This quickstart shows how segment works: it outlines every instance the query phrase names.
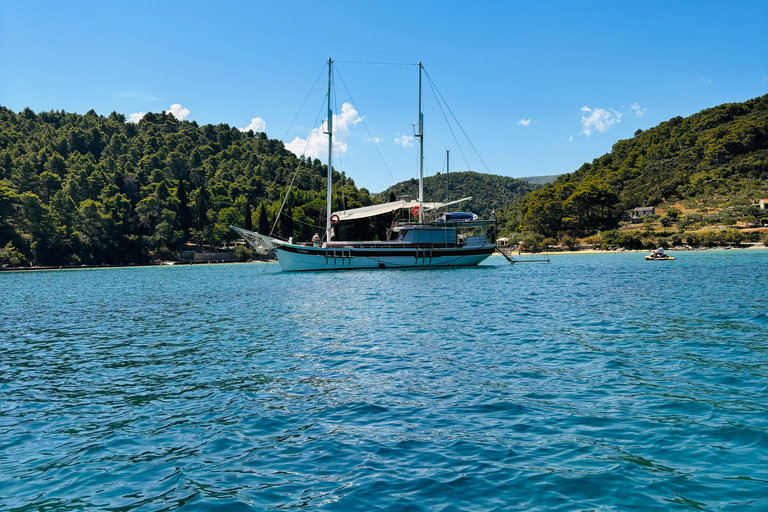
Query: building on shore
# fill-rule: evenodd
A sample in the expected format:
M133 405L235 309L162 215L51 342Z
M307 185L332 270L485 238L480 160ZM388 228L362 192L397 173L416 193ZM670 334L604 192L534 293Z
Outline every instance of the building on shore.
M637 223L641 222L645 218L655 214L655 207L638 207L633 209L626 213L625 217L633 223Z

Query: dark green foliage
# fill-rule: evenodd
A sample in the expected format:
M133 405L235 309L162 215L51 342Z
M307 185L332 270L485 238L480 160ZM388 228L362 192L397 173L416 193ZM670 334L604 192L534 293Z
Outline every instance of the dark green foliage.
M271 230L270 224L267 215L266 209L263 202L259 206L258 223L258 232L265 234L269 234Z
M6 266L15 267L20 266L26 263L25 257L13 246L12 242L8 242L4 247L0 249L0 266Z
M6 261L43 265L144 263L151 259L169 259L189 242L214 246L238 238L228 227L230 222L248 228L253 222L250 205L259 204L259 229L269 234L268 217L275 217L294 171L299 167L296 183L288 198L289 213L309 226L285 220L277 227L307 239L324 224L325 180L327 169L318 160L300 159L285 149L281 141L268 139L264 133L245 133L224 124L199 126L196 122L180 121L168 113L148 113L138 124L126 123L123 115L112 112L107 118L90 111L85 115L56 111L36 113L27 108L19 114L0 106L0 243ZM342 192L348 208L367 206L373 202L369 194L347 179ZM341 205L341 176L334 171L334 207Z
M244 229L251 231L253 230L252 211L251 205L248 201L247 205L245 217L244 222Z
M544 175L546 176L523 177L519 178L520 180L525 181L531 184L536 185L545 185L554 182L561 175Z
M235 248L235 254L238 260L242 262L249 261L253 256L253 252L247 246L243 245L237 245Z
M176 196L178 201L180 230L186 234L192 226L192 214L189 208L187 195L183 180L179 180L177 188L177 194Z
M542 190L535 191L502 212L500 218L506 231L520 230L536 232L549 237L561 231L582 235L617 226L621 213L639 206L652 206L680 201L689 201L693 209L724 208L730 205L749 205L768 190L768 94L742 103L726 104L700 112L687 118L677 117L645 131L638 130L633 138L616 142L612 151L570 174L563 175ZM679 211L670 211L662 220L663 225L670 226L679 220ZM718 221L732 225L736 223L735 214L718 216ZM741 214L740 218L758 218L753 211ZM684 225L692 221L684 217Z
M284 210L284 211L281 217L281 236L285 239L291 238L294 236L293 217L292 209L289 207Z

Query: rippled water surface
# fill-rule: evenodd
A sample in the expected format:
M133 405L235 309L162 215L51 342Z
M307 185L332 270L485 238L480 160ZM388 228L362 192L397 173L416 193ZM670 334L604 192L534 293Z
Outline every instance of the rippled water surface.
M674 262L645 262L642 254L556 255L549 264L510 265L496 256L477 268L442 270L396 270L290 274L257 264L0 273L0 510L400 510L404 511L505 510L768 510L768 251L680 252Z

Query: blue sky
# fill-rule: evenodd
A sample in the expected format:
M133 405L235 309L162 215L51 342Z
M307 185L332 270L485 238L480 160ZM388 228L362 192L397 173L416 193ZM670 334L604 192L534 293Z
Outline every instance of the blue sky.
M328 58L332 57L352 97L337 80L336 99L344 146L334 165L372 192L417 175L416 144L409 145L417 112L417 67L353 64L341 61L423 63L483 161L462 136L456 146L430 89L424 86L427 175L443 170L445 150L451 150L451 169L488 172L515 177L567 173L607 152L615 142L677 115L685 116L725 102L743 101L768 92L768 1L719 2L646 2L633 6L618 2L274 2L19 2L0 0L0 104L17 111L22 109L131 114L169 110L201 124L222 123L243 128L259 117L269 137L282 139L291 147L303 147L322 105L326 78L322 77L294 124L290 125ZM377 139L383 162L369 138Z

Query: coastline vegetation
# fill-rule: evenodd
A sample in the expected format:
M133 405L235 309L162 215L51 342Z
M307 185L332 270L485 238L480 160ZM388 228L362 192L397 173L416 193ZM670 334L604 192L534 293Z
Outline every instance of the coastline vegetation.
M295 157L279 140L269 139L265 133L244 132L225 124L201 126L194 122L179 120L169 113L147 113L139 123L126 122L125 116L114 112L105 117L90 111L84 115L57 111L36 113L27 108L18 113L0 106L0 266L142 264L155 260L176 260L179 250L216 248L239 239L227 226L236 225L288 239L308 240L324 226L326 166L316 159ZM467 172L450 173L451 199L473 195L472 210L487 218L495 208L499 233L522 250L581 247L642 249L655 247L736 245L746 242L768 242L768 208L759 206L760 199L768 199L768 99L767 95L744 102L721 105L684 118L677 117L615 144L611 152L543 186L496 175ZM333 209L353 208L418 194L416 180L402 182L374 196L334 169ZM337 236L347 240L374 239L383 234L391 219L386 215L339 224ZM445 174L425 179L426 198L443 201L446 191ZM655 212L635 224L624 218L628 211L640 207L655 207ZM250 250L241 246L235 255L242 261L252 257ZM297 168L293 191L285 197ZM283 214L277 215L285 198Z
M471 208L472 212L483 218L490 218L494 211L501 206L509 204L540 188L540 185L527 182L523 179L519 179L496 175L469 171L449 172L447 178L445 173L438 173L434 176L424 177L424 197L430 200L445 201L449 189L449 200L455 200L466 197L472 197L470 204L457 204L451 208ZM411 179L394 185L376 196L383 201L387 201L392 194L399 199L405 198L412 199L418 198L418 179Z
M153 260L176 259L178 249L216 247L240 238L227 227L233 224L255 229L285 237L296 236L309 240L325 214L325 179L328 168L318 160L297 158L279 141L267 138L266 133L243 132L226 124L199 126L196 122L180 121L169 113L148 113L137 123L126 122L125 116L114 112L105 118L91 111L84 115L57 111L36 113L27 108L18 114L0 106L0 265L56 265L143 264ZM366 206L374 202L369 193L334 170L333 204L335 208ZM369 224L352 223L344 228L351 237L368 235ZM275 218L296 169L300 168L282 216Z
M765 241L763 225L768 223L768 209L761 208L759 201L768 197L768 94L745 102L720 105L685 118L677 117L645 131L638 130L632 139L618 141L611 152L584 165L575 172L561 176L551 184L529 194L499 212L499 230L513 242L524 240L524 245L572 247L576 244L604 247L647 248L655 246L739 244L743 241ZM636 225L622 219L626 213L637 207L655 207L655 213Z

